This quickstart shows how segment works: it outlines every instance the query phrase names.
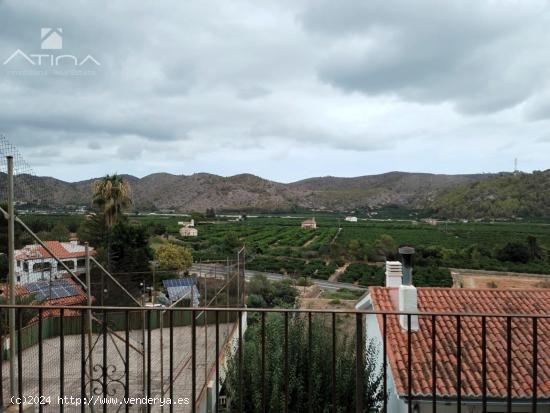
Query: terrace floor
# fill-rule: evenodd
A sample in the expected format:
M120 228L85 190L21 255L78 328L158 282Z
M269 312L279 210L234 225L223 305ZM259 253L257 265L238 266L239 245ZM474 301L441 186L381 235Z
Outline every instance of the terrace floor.
M174 398L191 398L191 374L192 368L191 337L191 327L174 327L173 334L174 338L173 383ZM108 395L120 404L108 404L107 412L125 411L123 402L125 375L124 371L125 349L124 332L107 335L107 361L109 378ZM170 362L169 357L169 328L164 328L162 332L163 343L161 352L161 329L151 330L151 397L169 397ZM208 381L215 377L215 325L197 326L196 333L196 392L197 400L202 400ZM50 404L44 406L43 412L59 412L58 397L60 393L60 338L52 338L43 341L43 374L44 396L51 396ZM71 335L64 338L64 392L66 396L81 397L81 335ZM140 350L143 330L131 330L130 335L130 360L129 393L130 397L143 397L143 358ZM38 344L23 351L23 396L38 396ZM103 336L95 334L93 338L93 364L97 366L94 376L93 389L96 395L102 396L102 369L98 366L103 365ZM219 328L220 341L219 345L221 353L235 331L236 323L220 323ZM6 406L9 402L9 363L5 361L2 365L4 400ZM191 412L191 404L174 406L174 412ZM80 412L80 406L65 404L64 412ZM162 411L160 403L152 404L151 411L158 412ZM144 411L143 406L134 405L129 408L133 412ZM96 404L94 411L103 411L103 405ZM169 411L166 406L163 411Z

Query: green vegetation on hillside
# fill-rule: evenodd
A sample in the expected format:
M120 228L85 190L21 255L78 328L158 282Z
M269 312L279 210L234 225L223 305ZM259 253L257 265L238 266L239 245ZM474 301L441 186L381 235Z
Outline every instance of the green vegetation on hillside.
M438 196L431 206L439 216L451 218L508 218L519 217L546 218L550 217L550 169L542 172L536 171L531 174L525 173L510 174L453 188L446 191Z

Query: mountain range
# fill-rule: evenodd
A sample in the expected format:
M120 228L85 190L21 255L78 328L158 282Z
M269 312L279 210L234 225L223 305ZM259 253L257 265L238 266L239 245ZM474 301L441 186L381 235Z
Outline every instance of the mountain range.
M453 175L399 172L389 172L384 174L345 178L332 176L312 178L290 183L281 183L264 179L250 174L242 174L226 177L205 173L198 173L191 175L177 175L166 173L156 173L140 178L129 175L122 175L131 185L135 208L139 210L172 210L177 212L203 211L211 207L218 211L276 211L321 210L346 211L365 210L390 205L404 206L421 209L430 208L441 195L458 188L494 179L506 174L475 174ZM47 205L56 206L79 205L90 205L92 179L72 183L49 177L36 177L22 174L15 179L16 200L30 202L40 201ZM6 177L4 173L0 177L0 185L4 189Z

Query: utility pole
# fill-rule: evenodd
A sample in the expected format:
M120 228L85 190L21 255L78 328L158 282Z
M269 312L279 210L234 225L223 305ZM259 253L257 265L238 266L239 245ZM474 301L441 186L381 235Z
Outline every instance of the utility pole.
M14 181L13 156L7 156L8 182L8 253L9 271L8 275L9 287L9 303L11 307L9 310L9 334L10 378L10 393L12 397L17 394L16 390L15 375L15 360L16 356L15 351L16 346L15 339L15 308L13 307L16 303L15 296L15 277L14 238L14 224L15 220L14 211Z

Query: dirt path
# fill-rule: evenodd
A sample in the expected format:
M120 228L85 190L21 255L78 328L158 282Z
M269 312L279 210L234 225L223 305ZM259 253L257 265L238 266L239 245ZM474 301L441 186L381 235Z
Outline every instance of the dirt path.
M310 239L305 243L301 246L303 247L307 247L309 245L317 239L319 238L319 235L316 235Z
M453 283L454 287L463 288L495 288L518 289L541 288L550 288L550 277L546 278L538 276L516 276L497 275L485 274L487 275L477 274L457 273L453 272Z
M350 264L351 263L346 263L342 266L337 268L333 274L329 277L328 281L335 282L337 282L341 274L344 273Z
M331 244L334 244L336 241L342 230L341 226L340 228L338 228L337 232L331 241Z

